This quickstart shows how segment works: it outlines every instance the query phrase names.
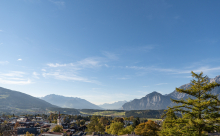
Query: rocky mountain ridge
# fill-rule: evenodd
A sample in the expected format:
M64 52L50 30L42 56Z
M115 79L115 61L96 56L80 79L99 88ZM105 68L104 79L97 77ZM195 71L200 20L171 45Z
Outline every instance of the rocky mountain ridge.
M167 107L171 107L175 105L175 104L171 102L170 98L175 99L179 99L184 98L182 99L188 98L188 95L186 94L178 93L175 89L173 92L169 94L163 95L157 92L153 92L140 99L134 99L133 101L125 103L122 107L123 110L147 110L149 109L154 110L167 109ZM214 78L210 78L209 81L209 82L213 82L220 83L220 75L219 75ZM220 89L220 87L217 87L212 90L212 94L220 94ZM181 86L178 88L184 89L189 88L191 84L192 83L188 83ZM219 95L219 99L220 97L220 95Z

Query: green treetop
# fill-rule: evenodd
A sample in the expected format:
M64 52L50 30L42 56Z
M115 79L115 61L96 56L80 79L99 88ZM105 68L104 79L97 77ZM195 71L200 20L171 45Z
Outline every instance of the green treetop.
M186 89L182 89L176 88L176 91L180 93L184 93L189 95L188 99L184 100L185 99L177 100L171 99L173 102L178 104L178 106L174 106L172 109L177 112L181 112L182 114L182 118L180 123L185 124L185 125L181 127L184 136L185 135L191 135L200 136L204 135L208 132L212 132L219 129L218 125L215 124L220 123L219 104L218 95L215 95L211 93L212 89L220 85L215 82L209 83L208 77L207 76L203 76L203 73L197 74L193 72L190 73L192 73L192 77L196 79L191 80L191 87Z
M160 132L160 135L163 136L182 136L182 133L180 127L182 125L177 122L182 122L180 117L179 119L175 114L173 110L174 109L169 108L166 113L162 118L166 117L165 118L165 119L162 123L162 128Z
M87 125L87 130L85 131L92 133L93 132L97 132L103 134L105 130L103 125L99 122L99 118L96 116L92 116L90 123Z

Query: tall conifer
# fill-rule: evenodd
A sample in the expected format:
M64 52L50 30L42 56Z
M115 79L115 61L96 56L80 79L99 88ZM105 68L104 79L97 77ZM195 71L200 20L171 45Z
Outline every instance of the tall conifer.
M177 100L171 99L173 102L178 104L178 106L174 106L172 109L177 112L181 112L182 114L182 123L186 123L185 124L182 128L183 135L190 135L201 136L208 132L212 132L219 129L219 125L217 125L220 121L219 106L220 102L218 98L218 95L215 95L211 93L212 89L220 85L215 82L209 83L209 80L207 76L203 76L203 71L199 74L197 74L192 71L192 77L196 79L191 80L191 87L186 89L182 89L176 88L176 91L180 93L185 93L189 95L190 96L186 99Z

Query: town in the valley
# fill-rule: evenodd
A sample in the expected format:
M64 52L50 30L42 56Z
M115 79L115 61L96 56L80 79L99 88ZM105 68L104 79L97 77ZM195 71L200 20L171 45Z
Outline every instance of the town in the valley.
M11 115L2 115L0 119L0 125L1 123L0 131L0 135L5 136L73 136L78 135L76 136L89 135L110 135L114 131L119 131L115 134L123 135L130 134L134 136L135 135L134 128L138 126L139 124L149 122L150 125L155 125L155 129L158 129L163 121L162 119L158 119L136 118L132 116L128 117L115 117L111 116L89 115L84 115L60 114L60 112L55 112L48 114L32 114L20 115L18 116L13 114Z

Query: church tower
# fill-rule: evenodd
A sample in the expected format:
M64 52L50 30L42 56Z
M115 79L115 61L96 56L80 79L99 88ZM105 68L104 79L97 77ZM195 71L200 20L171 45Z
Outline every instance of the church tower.
M61 120L60 111L59 114L57 121L57 125L62 125L61 122Z

